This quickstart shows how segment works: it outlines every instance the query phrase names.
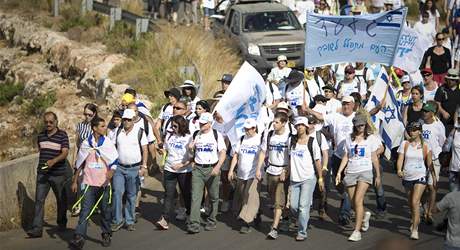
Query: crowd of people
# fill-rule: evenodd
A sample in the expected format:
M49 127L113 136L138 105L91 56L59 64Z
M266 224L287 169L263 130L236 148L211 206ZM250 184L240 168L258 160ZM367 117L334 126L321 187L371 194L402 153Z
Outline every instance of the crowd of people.
M419 240L418 228L421 220L428 224L433 223L433 213L447 211L448 227L445 249L460 249L460 173L460 83L458 42L460 10L458 1L448 1L447 30L440 31L439 14L432 0L421 2L421 19L414 28L433 37L434 46L427 49L420 67L421 82L403 69L389 68L389 84L396 96L405 128L399 146L391 149L391 155L384 154L386 148L380 130L384 112L382 103L368 101L381 66L373 63L356 62L305 68L304 72L287 67L288 57L279 54L275 67L265 76L266 97L257 119L248 118L244 122L244 135L232 144L221 124L223 118L213 108L225 94L233 79L232 74L224 74L221 79L221 88L210 100L202 100L197 95L197 86L190 80L163 92L168 102L160 108L158 117L154 118L132 87L126 90L109 120L100 116L96 104L88 103L83 110L84 119L76 125L76 144L69 165L66 160L70 150L68 134L58 127L58 118L54 112L44 113L45 130L38 135L39 159L37 178L35 212L32 228L26 233L34 239L42 236L45 199L51 187L57 199L57 222L59 229L65 230L67 226L67 180L72 177L70 190L76 194L71 212L80 218L70 245L81 249L84 245L89 220L94 213L101 214L102 246L110 246L112 234L124 227L129 231L135 231L141 191L150 166L153 161L159 162L164 190L163 209L155 223L159 230L168 230L172 215L186 223L188 232L194 234L217 229L217 213L233 212L240 223L240 233L247 234L261 221L262 208L260 193L265 187L269 195L273 214L268 238L277 239L280 232L289 231L290 226L296 225L295 241L304 241L307 237L311 208L318 208L319 219L328 220L328 195L334 187L340 195L341 203L337 223L353 229L348 241L360 241L364 232L368 231L372 212L364 207L364 198L368 189L372 188L376 196L375 218L385 218L387 207L384 191L383 168L399 176L406 192L411 218L409 227L411 240ZM313 3L314 11L325 14L337 14L338 8L348 3L321 0ZM447 169L450 193L437 203L437 184L442 169ZM403 1L372 1L372 13L403 6ZM367 12L364 2L358 0L349 4L351 14L362 14Z

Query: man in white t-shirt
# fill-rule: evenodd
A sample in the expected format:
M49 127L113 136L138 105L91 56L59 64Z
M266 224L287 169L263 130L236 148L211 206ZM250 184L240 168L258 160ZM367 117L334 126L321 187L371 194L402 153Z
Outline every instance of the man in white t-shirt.
M322 78L317 74L315 76L315 68L313 67L307 67L305 70L305 81L307 88L307 93L308 91L310 97L312 98L318 95L322 95L323 93L322 89L325 85L325 84Z
M220 170L225 160L226 154L226 146L222 134L212 128L213 116L209 113L202 113L198 121L200 124L200 130L194 133L190 147L194 152L194 168L192 172L192 201L190 217L190 222L186 230L192 234L199 233L201 229L200 226L200 211L204 187L206 186L210 200L211 206L211 210L205 226L205 230L212 231L216 229L216 218L218 210L219 196Z
M362 99L365 99L367 92L367 86L365 82L366 81L360 81L359 78L355 77L355 68L351 65L347 65L345 68L344 73L345 71L345 76L344 80L338 83L336 87L336 88L338 92L337 98L340 99L345 96L350 96L351 93L356 92L360 93Z
M281 96L284 96L284 92L286 84L283 79L287 77L288 77L291 72L291 68L287 67L288 60L286 56L284 55L279 55L277 58L277 66L271 69L271 70L267 77L267 81L277 87L279 91Z
M333 132L333 145L334 151L329 165L331 168L333 177L335 180L344 152L344 144L347 138L353 132L353 123L352 121L355 115L354 110L355 103L353 97L349 96L344 96L342 99L342 112L329 114L324 116L320 113L316 112L311 109L307 108L306 112L314 116L321 121L324 121L324 126L330 126ZM338 185L337 188L338 192L343 196L339 216L339 223L344 226L350 225L351 213L351 203L342 185Z
M293 69L286 80L287 84L285 94L285 99L287 103L293 114L294 118L299 116L298 109L305 105L309 105L311 99L303 84L304 76L300 71L294 70Z
M323 87L324 96L329 100L326 103L326 114L336 113L341 111L341 109L342 105L340 101L336 99L336 89L331 85L327 84L327 85Z

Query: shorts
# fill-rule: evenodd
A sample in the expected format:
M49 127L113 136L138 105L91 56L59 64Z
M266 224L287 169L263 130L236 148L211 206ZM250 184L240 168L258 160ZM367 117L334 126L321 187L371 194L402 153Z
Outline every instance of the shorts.
M434 170L436 176L436 180L437 182L439 181L439 177L441 165L439 161L439 159L435 159L437 160L433 160L433 164ZM427 184L429 185L433 185L433 181L432 174L431 172L428 172L428 179Z
M371 185L373 184L373 171L371 170L367 170L369 171L364 171L356 173L345 173L345 175L343 179L343 185L347 187L356 185L358 181L365 182Z
M414 185L417 184L427 185L427 178L425 177L421 177L421 178L414 180L402 180L402 184L406 191L409 190L413 189Z
M203 9L204 13L204 16L209 17L213 15L214 15L214 9L204 7Z
M282 209L285 207L286 201L286 192L285 192L287 184L287 181L283 182L280 181L280 176L272 175L267 173L267 184L268 192L273 203L275 209Z

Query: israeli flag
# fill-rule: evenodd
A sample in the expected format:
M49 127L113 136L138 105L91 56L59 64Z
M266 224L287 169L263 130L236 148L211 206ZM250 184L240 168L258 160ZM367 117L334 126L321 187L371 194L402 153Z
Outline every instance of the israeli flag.
M392 88L389 84L389 77L385 69L382 67L373 87L369 101L375 105L382 103L382 108L379 114L381 121L380 129L379 133L385 145L385 156L390 160L391 150L392 149L399 146L404 138L404 126L402 117L398 102Z

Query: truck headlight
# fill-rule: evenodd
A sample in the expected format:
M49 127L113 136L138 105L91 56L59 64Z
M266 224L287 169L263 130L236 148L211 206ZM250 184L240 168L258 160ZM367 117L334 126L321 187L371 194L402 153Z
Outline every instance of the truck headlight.
M250 43L248 45L248 53L252 55L260 56L261 54L260 55L260 50L258 46L256 44Z

